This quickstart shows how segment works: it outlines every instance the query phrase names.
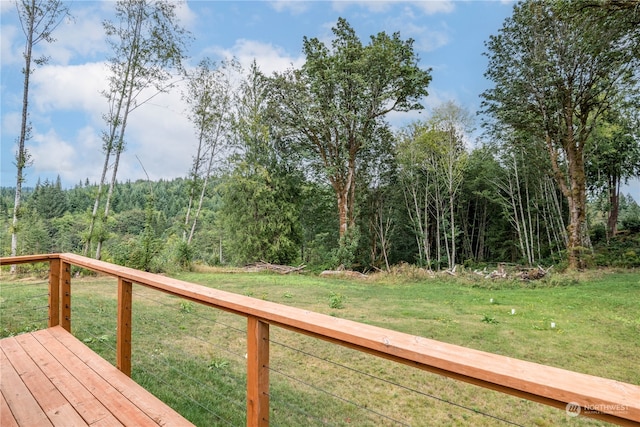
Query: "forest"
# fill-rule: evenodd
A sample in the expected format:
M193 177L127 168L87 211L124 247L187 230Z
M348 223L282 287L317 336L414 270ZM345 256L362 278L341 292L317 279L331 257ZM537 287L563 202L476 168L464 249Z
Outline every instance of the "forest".
M1 255L55 252L73 252L148 271L161 272L201 264L213 265L245 265L257 262L305 266L312 271L328 269L387 270L403 262L434 270L453 270L457 264L476 269L496 262L522 266L553 265L559 268L640 267L640 206L631 196L619 193L622 184L640 176L640 9L632 2L525 1L517 3L500 31L485 42L489 66L485 75L494 85L482 94L483 102L479 117L450 100L422 115L423 119L397 129L389 124L388 113L421 110L431 79L430 71L419 67L412 40L381 32L362 42L346 19L337 20L331 44L306 36L302 42L306 61L302 67L266 76L255 63L243 71L236 61L203 60L193 69L183 68L183 31L175 22L171 2L117 2L119 22L105 22L105 32L114 50L110 88L103 93L109 105L103 140L104 165L100 182L81 181L70 189L48 179L32 188L22 188L22 170L28 166L28 130L23 133L16 158L18 183L0 188ZM135 98L149 90L169 90L166 81L180 71L187 83L183 93L198 144L191 170L175 180L123 182L117 179L118 163L125 148L128 112L143 105ZM21 19L40 21L25 11ZM22 123L28 123L26 102Z

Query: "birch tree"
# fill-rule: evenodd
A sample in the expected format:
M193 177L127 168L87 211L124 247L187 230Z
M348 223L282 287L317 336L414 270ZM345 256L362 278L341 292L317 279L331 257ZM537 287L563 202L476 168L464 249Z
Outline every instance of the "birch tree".
M49 58L45 56L34 57L33 49L42 42L51 43L55 41L52 34L68 14L68 7L60 0L18 0L15 4L23 33L25 37L25 43L23 52L24 66L22 72L24 76L20 132L17 143L16 162L16 183L11 234L11 256L17 255L18 249L18 242L19 220L22 198L22 185L24 181L25 169L30 163L31 157L25 143L31 138L31 125L29 119L29 100L30 78L36 66L47 64ZM15 265L11 266L11 272L15 273Z
M438 132L440 138L437 142L439 150L435 151L437 155L434 159L437 169L437 173L443 178L446 191L446 197L448 232L444 234L445 245L447 252L448 266L451 270L456 265L456 244L458 229L456 222L456 214L455 209L465 167L468 156L465 145L473 125L473 120L470 114L464 109L449 101L434 109L431 119L431 127Z
M95 227L98 220L104 225L110 212L110 202L116 182L120 158L126 146L125 135L130 113L148 101L149 89L157 93L166 91L173 86L169 82L172 77L171 70L180 70L187 38L186 30L179 25L176 14L177 3L164 0L121 0L116 3L116 22L106 21L103 24L113 55L109 60L109 88L102 94L107 100L109 108L104 118L106 127L103 137L104 162L86 238L84 253L88 253L93 240L97 240L95 257L100 260L102 244L106 237L105 232L96 233ZM98 219L98 211L108 171L111 166L111 177L102 216Z
M209 59L203 59L194 71L187 73L187 92L182 96L189 107L189 118L195 128L197 140L197 148L190 173L189 185L189 198L185 218L183 239L187 245L191 244L207 191L208 185L213 171L215 159L227 140L233 113L232 107L233 95L233 80L235 75L239 73L239 66L235 60L223 62L218 66Z
M419 244L419 255L428 265L432 264L432 247L435 255L435 263L439 269L443 261L443 256L446 255L448 268L454 268L456 261L457 243L459 231L456 208L458 196L468 155L465 146L465 141L471 128L472 120L468 112L452 102L447 102L435 108L429 118L422 122L412 124L400 134L400 142L398 146L398 161L401 166L401 177L407 207Z

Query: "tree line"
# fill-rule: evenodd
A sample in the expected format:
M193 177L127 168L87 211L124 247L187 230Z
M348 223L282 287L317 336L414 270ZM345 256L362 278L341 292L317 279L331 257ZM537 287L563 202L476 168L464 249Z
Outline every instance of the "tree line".
M182 65L188 33L178 25L171 1L117 1L115 22L105 21L105 33L113 49L109 88L103 94L109 106L103 140L104 165L99 183L62 190L60 183L42 182L20 204L21 186L13 188L14 204L4 201L8 189L3 189L2 206L13 209L13 219L2 230L12 235L11 253L58 250L78 252L148 270L158 270L173 265L189 266L193 261L242 264L261 260L276 263L302 263L329 268L387 269L402 261L435 269L450 268L462 263L511 262L529 265L564 262L571 268L615 262L634 266L639 256L632 250L595 262L594 243L614 241L620 225L626 232L636 233L640 215L636 201L619 193L621 184L640 175L640 124L638 80L640 35L637 8L599 4L580 5L569 1L520 1L497 35L486 42L489 65L485 76L495 84L483 94L483 143L473 141L475 116L451 101L434 108L421 119L396 130L388 123L389 113L420 110L431 80L430 71L419 67L412 40L381 32L362 42L346 19L338 19L329 45L315 38L303 38L304 66L266 76L255 63L245 71L233 60L217 63L207 58L189 70ZM145 105L144 93L177 90L171 79L177 74L187 82L182 92L197 142L191 169L182 179L157 182L117 183L117 167L125 147L128 113ZM18 185L24 162L18 157Z
M161 272L198 263L210 265L242 265L259 261L286 264L306 264L310 270L331 269L348 260L348 267L370 271L405 262L435 269L448 269L451 244L447 250L448 228L440 231L440 254L433 235L427 245L415 219L414 184L408 185L408 178L391 171L384 181L368 188L357 208L359 236L352 253L344 254L339 242L334 193L329 185L286 176L293 191L284 192L280 178L263 173L249 174L247 169L234 167L231 174L221 174L212 179L204 199L196 231L189 245L184 240L186 212L192 185L187 177L153 182L143 181L115 183L111 214L104 228L103 259L140 269ZM508 194L500 192L499 180L508 178L510 172L497 161L489 161L491 150L480 148L469 152L457 197L459 201L455 209L457 263L476 268L503 262L519 264L566 265L566 250L550 228L561 233L563 213L552 209L539 209L542 203L559 204L566 214L558 189L554 197L558 200L539 200L522 206L531 222L523 223L522 228L534 231L521 243L513 218L516 214ZM25 188L22 219L26 225L19 233L20 253L82 252L85 242L97 185L87 180L65 190L58 180L39 182L36 188ZM606 239L606 199L594 199L588 205L591 249L587 258L588 266L640 267L640 207L631 196L620 195L620 229L614 238ZM2 220L1 249L3 256L10 253L10 227L14 188L2 187L0 191L0 216ZM283 211L278 200L289 197L289 213ZM427 226L430 233L438 234L437 223ZM442 212L448 216L448 208Z

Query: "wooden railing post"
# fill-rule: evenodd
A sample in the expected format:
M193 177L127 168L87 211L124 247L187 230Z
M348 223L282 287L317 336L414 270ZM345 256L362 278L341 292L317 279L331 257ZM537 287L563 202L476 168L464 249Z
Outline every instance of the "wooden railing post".
M59 258L50 260L49 282L48 321L48 327L56 326L60 324L60 284L61 262Z
M269 426L269 324L264 322L253 316L248 316L247 339L247 427Z
M118 279L118 298L117 321L116 356L116 365L119 370L130 377L131 375L131 344L132 322L132 283L120 277Z
M59 325L69 332L71 332L71 266L68 262L60 261L59 290L59 304L60 308L59 313Z

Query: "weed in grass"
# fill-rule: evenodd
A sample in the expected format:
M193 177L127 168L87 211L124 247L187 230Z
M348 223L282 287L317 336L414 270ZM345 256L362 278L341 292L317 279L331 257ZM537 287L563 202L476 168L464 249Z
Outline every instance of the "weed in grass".
M333 309L340 309L344 308L344 303L345 299L344 295L333 292L331 292L329 298L329 307Z
M223 370L229 367L229 361L225 359L220 358L216 358L209 363L208 368L210 370L216 369L217 370Z
M492 324L496 324L500 323L495 319L495 317L484 314L482 319L481 321L485 323Z
M88 337L82 340L83 342L88 344L91 343L97 342L102 343L108 342L109 340L109 336L105 335L100 335L102 336L94 337Z
M183 301L180 301L180 312L184 314L187 314L192 312L193 310L193 303L189 301Z

